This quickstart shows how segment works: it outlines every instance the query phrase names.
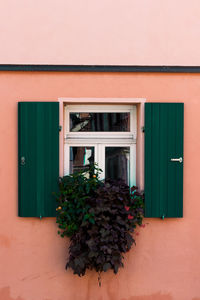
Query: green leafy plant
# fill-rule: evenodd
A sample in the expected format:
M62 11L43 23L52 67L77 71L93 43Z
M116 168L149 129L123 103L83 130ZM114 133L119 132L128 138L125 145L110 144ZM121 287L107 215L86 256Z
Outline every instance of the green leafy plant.
M128 252L135 241L132 234L137 225L142 226L144 201L142 194L138 192L137 187L129 188L123 181L119 180L115 181L111 180L101 181L99 175L100 170L94 165L89 168L87 174L83 171L61 178L59 182L60 192L58 196L57 221L60 229L58 232L62 237L66 236L70 237L69 258L65 268L72 268L75 274L84 275L87 269L94 269L99 273L111 269L117 274L119 267L123 267L123 253Z

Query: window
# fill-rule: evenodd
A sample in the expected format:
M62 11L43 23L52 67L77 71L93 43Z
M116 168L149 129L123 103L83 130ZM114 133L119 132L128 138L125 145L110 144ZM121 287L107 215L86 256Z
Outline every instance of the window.
M72 173L76 171L86 169L90 163L98 163L98 165L103 171L101 174L101 178L121 179L131 186L136 184L136 120L136 105L122 105L67 105L65 108L65 122L64 145L64 175Z
M63 176L63 160L64 162L64 174L72 173L76 170L83 169L92 162L97 162L103 170L102 178L114 178L118 176L131 185L136 185L136 124L138 124L137 151L137 184L142 190L143 174L145 178L145 217L183 217L183 147L184 103L147 103L138 105L132 100L125 100L133 105L127 105L70 105L65 107L65 126L64 130L59 131L59 125L63 125L63 104L59 113L59 102L19 102L18 107L18 181L19 217L53 217L56 213L56 202L52 192L58 191L59 164L60 162L60 176ZM111 103L121 103L122 99L113 99ZM136 104L137 106L138 122L136 122ZM145 146L143 149L143 135L145 135ZM145 125L143 134L141 129ZM145 169L143 163L145 157ZM64 100L69 103L70 99ZM102 101L98 97L98 102Z

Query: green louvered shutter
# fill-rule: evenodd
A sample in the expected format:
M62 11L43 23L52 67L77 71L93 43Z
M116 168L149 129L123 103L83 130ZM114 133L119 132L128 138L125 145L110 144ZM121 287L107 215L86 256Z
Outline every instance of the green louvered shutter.
M181 158L183 159L183 135L184 113L184 107L183 103L146 103L145 106L145 217L183 217L183 161L181 163ZM180 159L180 161L173 161L170 159Z
M18 105L18 212L20 217L51 217L55 216L56 202L52 192L56 192L58 188L59 166L59 102L19 102Z

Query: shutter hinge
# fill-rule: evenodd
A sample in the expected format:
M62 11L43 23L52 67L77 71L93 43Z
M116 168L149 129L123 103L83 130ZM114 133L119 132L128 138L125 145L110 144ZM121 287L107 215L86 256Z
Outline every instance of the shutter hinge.
M143 125L141 128L142 133L143 132L145 132L145 127Z
M59 133L62 129L62 126L59 126Z

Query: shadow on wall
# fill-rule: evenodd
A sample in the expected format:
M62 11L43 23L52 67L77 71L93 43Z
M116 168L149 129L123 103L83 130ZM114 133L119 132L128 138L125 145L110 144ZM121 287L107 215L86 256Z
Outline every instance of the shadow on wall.
M155 294L143 296L133 296L129 298L124 298L120 300L173 300L172 296L169 294L161 294L160 292ZM200 300L199 296L198 298L193 298L190 300Z
M10 287L3 287L5 288L1 288L0 291L0 299L3 300L24 300L26 299L22 298L19 296L16 298L11 297L10 292Z
M27 300L19 296L17 296L17 298L11 296L10 293L10 287L7 286L7 287L0 288L0 300ZM51 300L49 299L45 298L47 299L43 299L46 300Z
M124 298L120 300L173 300L172 296L169 294L161 294L160 292L155 294L149 295L137 296L133 296L129 298Z
M161 294L160 292L155 294L150 295L138 296L132 296L128 298L124 298L120 300L173 300L172 296L169 294ZM11 297L10 292L10 287L5 287L0 289L0 300L27 300L23 298L22 298L19 296L16 298ZM198 298L193 298L190 300L200 300L199 296ZM49 299L44 299L47 300L51 300ZM71 298L70 300L72 300Z

